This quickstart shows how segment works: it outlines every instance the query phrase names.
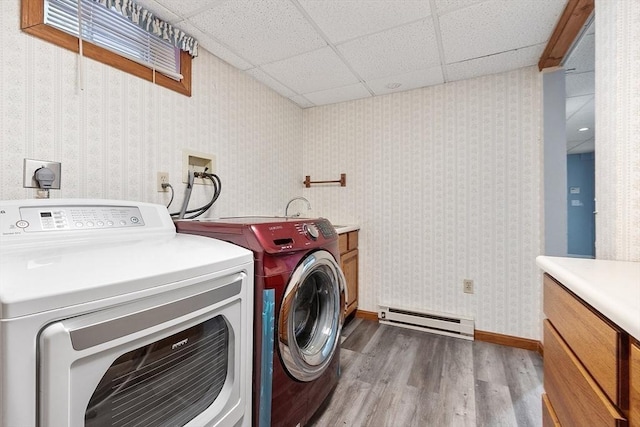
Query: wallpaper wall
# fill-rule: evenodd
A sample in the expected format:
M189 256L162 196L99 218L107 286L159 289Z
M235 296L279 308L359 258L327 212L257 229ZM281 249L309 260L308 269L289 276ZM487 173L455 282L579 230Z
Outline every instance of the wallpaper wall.
M331 185L314 187L303 191L313 204L324 209L322 214L339 223L360 223L360 309L376 311L378 303L474 316L477 329L536 339L540 338L540 275L534 260L541 251L541 77L535 67L511 72L368 99L304 110L304 175L311 175L312 179L337 179L340 173L347 173L347 187ZM475 295L461 292L464 278L475 280Z
M640 261L640 97L640 56L638 48L640 41L640 2L628 1L613 2L607 1L596 1L596 100L596 198L597 202L596 229L596 258L629 261Z
M22 166L24 157L62 162L62 190L51 190L51 197L109 198L164 203L169 201L168 193L156 193L156 172L169 171L171 184L176 188L175 211L179 210L184 190L181 177L182 153L183 148L214 154L217 161L217 172L223 182L223 191L211 214L216 216L250 214L282 214L286 203L300 188L297 171L289 166L302 163L302 154L298 147L302 134L302 111L294 104L204 50L193 62L193 97L188 98L88 59L83 60L83 89L78 89L78 55L20 32L20 0L1 0L0 5L0 110L0 199L33 198L36 192L22 188ZM196 207L208 200L210 187L195 186L190 207Z

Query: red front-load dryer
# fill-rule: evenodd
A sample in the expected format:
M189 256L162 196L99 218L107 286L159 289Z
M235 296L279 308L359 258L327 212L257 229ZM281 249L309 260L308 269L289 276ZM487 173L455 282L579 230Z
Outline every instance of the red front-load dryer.
M206 236L230 242L253 251L255 264L254 348L252 396L253 402L253 425L293 427L306 424L337 383L339 376L340 349L339 344L345 306L345 280L339 266L338 235L327 219L276 218L270 217L241 217L235 218L185 220L175 221L178 232Z

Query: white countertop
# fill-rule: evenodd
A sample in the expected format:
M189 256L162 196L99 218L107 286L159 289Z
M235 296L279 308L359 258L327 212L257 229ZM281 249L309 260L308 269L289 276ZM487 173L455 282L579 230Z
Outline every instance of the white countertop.
M543 256L537 256L536 261L538 266L565 286L618 326L636 339L640 341L640 262L629 262Z
M360 226L356 224L342 225L337 225L333 224L335 229L338 234L342 234L347 232L359 230Z

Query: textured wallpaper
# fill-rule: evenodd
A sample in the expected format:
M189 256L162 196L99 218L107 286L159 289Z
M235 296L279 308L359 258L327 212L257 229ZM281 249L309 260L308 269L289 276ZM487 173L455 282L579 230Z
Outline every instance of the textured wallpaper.
M19 0L1 0L0 65L0 199L32 198L35 190L22 189L22 158L62 161L62 190L52 192L52 197L111 198L166 203L169 195L155 192L156 171L167 171L177 191L175 209L179 207L184 189L180 178L183 148L215 154L224 190L210 215L282 214L287 200L301 194L311 200L314 215L323 215L336 222L358 222L362 228L360 240L360 309L376 311L378 302L475 316L477 329L539 339L540 274L534 262L541 249L541 78L534 68L303 111L268 88L204 51L194 60L193 97L188 98L85 58L82 91L78 84L78 56L19 31ZM303 189L304 174L316 179L335 179L347 172L347 188L328 186ZM205 202L209 193L199 185L193 192L192 207ZM462 294L462 279L474 279L476 294Z
M88 59L83 60L83 90L78 87L78 55L21 32L19 28L19 0L0 0L0 45L2 60L0 64L0 199L32 198L36 192L22 188L22 166L24 157L62 162L62 190L51 190L51 197L107 198L168 203L168 194L156 192L156 172L167 171L176 190L175 211L179 210L184 190L181 177L182 148L215 154L218 174L222 179L223 191L211 214L216 216L250 214L282 214L287 201L300 192L298 166L302 160L302 152L298 148L302 134L302 109L204 50L193 62L193 97L189 98ZM208 200L210 187L195 186L190 207L196 207Z
M640 1L597 1L596 6L596 139L596 220L596 257L600 259L631 261L640 261L640 49Z
M536 339L540 338L540 274L534 259L541 251L541 75L532 67L511 72L368 99L303 110L304 174L320 180L337 179L340 173L347 173L347 187L327 185L306 189L304 193L328 218L341 223L360 223L360 309L376 311L379 303L474 316L477 329ZM475 295L462 293L462 282L466 277L475 281Z

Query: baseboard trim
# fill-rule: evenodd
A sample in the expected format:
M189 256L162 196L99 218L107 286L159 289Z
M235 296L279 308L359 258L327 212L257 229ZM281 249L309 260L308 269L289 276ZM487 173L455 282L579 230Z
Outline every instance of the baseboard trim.
M497 333L478 330L475 330L474 338L479 341L487 342L501 345L533 351L535 351L542 354L542 346L540 341L536 340L501 334Z
M369 311L361 310L357 309L355 313L355 317L365 319L365 320L378 321L378 313Z
M537 340L490 332L478 330L475 330L474 335L475 340L517 348L538 352L542 357L544 354L543 344ZM378 313L364 310L356 309L354 317L378 322Z

